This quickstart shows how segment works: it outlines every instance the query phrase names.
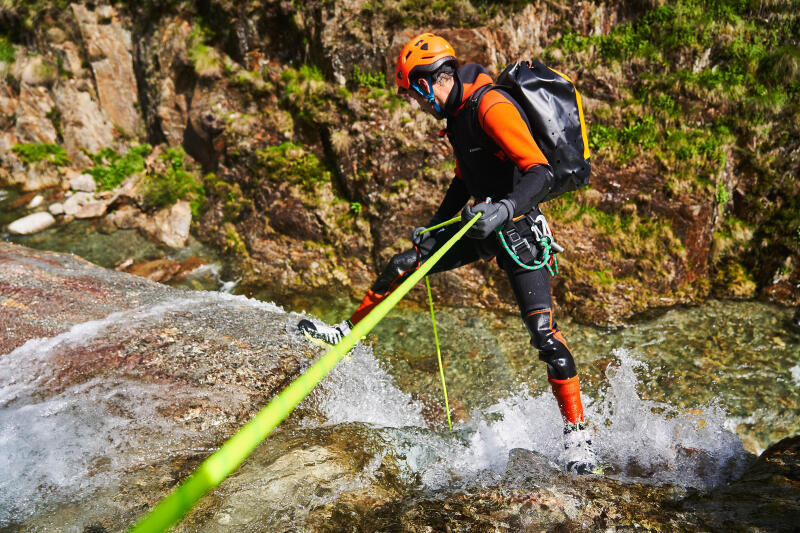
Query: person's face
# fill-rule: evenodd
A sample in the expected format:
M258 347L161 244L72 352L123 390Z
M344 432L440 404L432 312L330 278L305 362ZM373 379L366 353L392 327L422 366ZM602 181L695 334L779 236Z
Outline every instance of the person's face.
M411 89L403 93L407 100L416 103L421 110L439 119L444 117L436 111L432 104L417 91L412 88ZM418 84L424 92L428 92L429 87L426 79L419 79Z

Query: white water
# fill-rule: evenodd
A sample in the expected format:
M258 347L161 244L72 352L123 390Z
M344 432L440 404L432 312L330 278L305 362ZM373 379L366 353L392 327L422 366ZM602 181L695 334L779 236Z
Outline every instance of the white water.
M283 312L273 304L225 293L187 293L187 298L115 313L104 318L75 325L70 330L54 337L33 339L0 358L0 520L0 528L27 518L61 503L82 501L98 490L114 488L127 472L192 452L211 453L214 449L202 447L203 439L222 414L205 412L203 427L196 431L188 430L164 414L176 406L214 405L229 413L239 411L244 399L222 387L210 394L207 389L158 384L144 384L125 379L97 378L67 388L56 395L42 394L63 363L58 359L77 347L88 346L128 328L156 328L166 312L197 310L205 305L241 304L270 312Z
M790 369L791 374L793 382L799 386L800 386L800 364L798 364Z
M526 390L513 391L489 408L471 413L470 421L451 434L419 429L427 426L421 418L421 406L391 385L391 378L379 366L368 348L362 346L325 381L318 392L317 404L329 423L362 422L388 428L413 426L390 432L395 450L389 452L406 457L406 475L421 474L424 485L434 488L490 477L505 472L511 449L521 448L538 452L555 463L561 464L563 426L555 400L550 393L532 395ZM608 387L596 398L583 397L586 415L594 431L593 441L600 460L622 479L666 483L699 488L713 487L740 473L746 453L738 436L726 429L727 419L723 409L712 405L690 412L681 412L666 404L643 399L637 391L637 372L646 371L646 365L622 349L614 353L619 365L610 365L607 374Z

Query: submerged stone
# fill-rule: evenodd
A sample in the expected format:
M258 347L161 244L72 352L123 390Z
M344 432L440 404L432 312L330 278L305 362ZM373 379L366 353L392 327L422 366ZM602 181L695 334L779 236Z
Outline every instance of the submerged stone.
M14 234L25 235L36 233L41 231L56 223L55 219L49 212L38 212L18 219L8 225L8 231Z

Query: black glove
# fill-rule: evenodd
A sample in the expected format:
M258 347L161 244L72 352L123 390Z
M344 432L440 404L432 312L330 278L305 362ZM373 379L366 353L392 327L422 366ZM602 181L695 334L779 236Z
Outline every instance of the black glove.
M418 227L413 230L411 239L413 246L419 247L422 242L433 236L434 231L429 231L421 233L428 228L423 226L422 227Z
M483 202L473 206L466 206L462 212L462 223L468 222L478 213L483 213L476 223L467 231L466 235L471 238L476 239L486 239L498 227L500 227L513 218L515 207L513 201L508 199L504 199L496 203L489 203Z

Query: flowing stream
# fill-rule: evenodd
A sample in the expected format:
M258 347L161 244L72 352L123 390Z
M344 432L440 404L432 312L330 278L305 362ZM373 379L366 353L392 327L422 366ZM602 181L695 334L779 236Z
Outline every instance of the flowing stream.
M285 423L258 450L244 468L222 484L213 497L222 502L213 517L221 532L234 525L244 530L301 527L309 511L355 489L397 491L452 490L499 480L515 447L536 451L557 465L561 451L558 410L544 382L543 366L527 346L527 335L517 319L464 309L441 309L438 314L448 385L456 421L454 432L446 432L428 312L405 306L392 312L371 337L339 365ZM658 318L615 330L600 330L563 321L584 375L587 415L596 427L595 445L610 475L624 481L667 483L705 489L737 477L749 459L742 440L754 451L781 437L798 433L798 359L800 340L782 327L791 311L754 302L711 302L696 308L671 310ZM207 455L213 448L201 427L191 432L173 429L162 412L172 401L185 401L196 391L97 378L42 399L35 387L66 345L100 343L124 323L126 328L162 328L165 315L215 306L242 306L277 310L288 332L300 316L243 297L207 292L187 294L187 300L147 303L133 313L78 325L58 338L34 340L0 358L0 462L0 526L8 526L45 512L50 525L65 526L77 516L108 509L125 477L148 476L146 465L175 453ZM215 401L229 406L239 401L221 388ZM234 320L224 325L234 337L245 332ZM256 513L250 498L260 502Z
M519 318L471 309L437 309L437 318L455 430L447 431L429 312L402 303L348 356L248 460L199 507L204 531L303 530L310 512L346 494L362 491L385 496L456 490L496 482L504 477L515 448L535 451L549 461L556 476L561 452L561 421L544 372ZM142 301L139 308L75 326L54 339L34 339L0 358L0 508L0 529L80 531L101 517L118 513L128 524L140 511L125 509L125 500L136 495L152 505L154 487L172 487L236 427L229 416L249 400L232 389L153 384L100 376L46 395L41 388L57 370L65 350L109 344L123 332L183 331L186 324L214 320L220 332L234 339L257 335L258 313L269 313L282 335L258 337L265 344L282 342L291 351L304 342L292 332L301 315L338 322L356 303L347 299L292 302L286 309L253 299L221 293L181 291L184 296ZM587 417L596 431L594 442L608 475L623 482L665 483L704 490L738 477L755 454L783 437L800 434L800 336L787 327L792 310L757 302L711 301L696 307L670 309L659 316L614 329L595 328L557 318L579 365ZM206 414L203 423L177 428L168 414L175 404L190 405ZM108 249L107 242L89 246L82 236L73 242L78 251ZM177 531L196 531L199 518L190 517ZM107 238L73 223L70 230ZM256 319L237 319L242 309L251 309ZM66 228L53 228L63 243ZM36 246L32 236L22 243Z

